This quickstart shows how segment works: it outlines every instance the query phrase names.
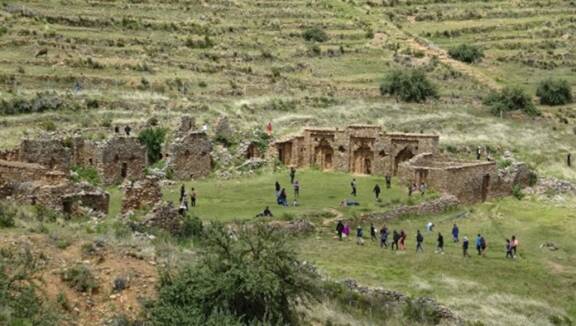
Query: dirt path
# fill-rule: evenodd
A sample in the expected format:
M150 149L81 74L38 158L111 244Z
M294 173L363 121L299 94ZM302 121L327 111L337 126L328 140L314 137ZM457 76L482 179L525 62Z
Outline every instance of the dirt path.
M335 217L323 220L322 225L324 226L328 226L333 223L334 223L339 220L343 219L344 215L339 211L333 208L328 208L324 210L326 210L335 215Z

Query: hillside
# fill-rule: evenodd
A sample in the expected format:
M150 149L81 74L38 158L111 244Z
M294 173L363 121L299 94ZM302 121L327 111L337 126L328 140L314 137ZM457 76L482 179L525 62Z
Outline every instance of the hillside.
M0 172L0 325L134 325L155 321L154 325L175 324L246 324L253 321L226 305L221 306L197 296L246 288L217 279L228 288L191 291L194 278L201 269L216 280L219 275L202 268L223 252L214 249L220 226L234 241L243 230L250 250L261 221L289 236L281 242L254 240L258 248L281 254L261 260L243 257L247 268L227 279L245 285L253 299L279 285L277 281L260 282L279 263L275 259L296 257L306 268L289 285L312 280L310 302L298 296L303 288L287 290L294 300L284 305L304 325L572 325L576 320L576 248L573 244L576 170L567 164L567 154L576 154L576 101L548 106L538 93L545 81L558 81L576 97L576 2L568 0L525 1L481 0L17 0L0 2L0 168L8 166L23 139L58 140L74 164L59 172L51 160L46 173L13 186ZM275 141L290 139L309 127L345 129L353 125L382 127L373 140L395 131L407 137L440 136L433 153L456 162L476 162L477 149L499 179L505 169L519 161L539 176L523 189L515 183L505 198L499 195L437 213L401 214L399 218L379 218L391 211L433 202L444 195L433 189L425 194L408 195L406 181L395 175L379 201L374 199L373 186L387 183L383 175L358 175L351 160L345 170L332 167L333 157L355 149L333 146L326 173L311 154L307 165L297 166L297 178L302 184L302 197L296 198ZM154 179L156 201L129 211L122 208L129 188L139 181L125 175L135 163L122 163L121 182L106 183L90 156L90 166L81 166L79 150L98 152L111 139L130 139L143 148L141 176ZM58 179L89 182L92 192L106 195L107 212L84 211L70 215L63 196L55 209L42 206L31 193ZM177 180L168 164L173 145L188 134L180 132L182 118L194 117L196 132L204 135L211 152L201 152L210 170L199 178ZM180 234L163 225L146 225L157 203L175 202L164 210L177 216L180 189L198 193L198 204L180 220ZM369 225L407 231L407 251L381 250L377 240L355 245L355 227L364 227L364 239L369 239ZM462 258L461 243L452 243L449 234L455 222L471 240L471 259ZM403 98L401 91L427 92L411 83L422 77L434 94L417 101ZM514 234L520 238L520 253L515 260L505 259L504 240ZM116 156L102 150L102 159L118 165L133 147L109 146ZM435 232L425 232L424 254L415 254L415 234L431 221L436 225ZM290 207L280 207L271 190L278 180L289 191ZM352 238L339 243L333 232L339 219L352 226ZM489 238L488 257L476 257L474 241L477 232ZM349 190L352 178L359 181L358 207L341 207L352 195ZM382 161L403 145L403 140L371 154ZM142 131L161 131L161 143L150 145L142 139ZM446 253L434 254L437 231L446 237ZM405 79L395 94L385 89L395 75ZM470 62L456 56L461 49L479 52ZM194 319L198 300L211 312ZM510 90L513 96L495 104L489 100ZM266 207L271 207L274 217L255 217ZM26 193L25 199L4 195L7 190ZM150 161L150 149L155 145L158 160ZM369 174L375 174L373 161L365 162ZM243 255L248 249L226 243ZM254 320L272 324L272 315ZM38 161L54 154L45 148ZM117 290L118 278L129 284ZM80 274L65 280L68 270ZM130 125L133 138L122 133ZM247 150L256 143L255 157ZM1 302L12 297L14 306ZM27 178L24 172L9 178ZM270 122L271 137L264 132ZM78 282L89 287L78 291ZM222 116L230 123L222 128ZM460 183L472 189L472 181Z

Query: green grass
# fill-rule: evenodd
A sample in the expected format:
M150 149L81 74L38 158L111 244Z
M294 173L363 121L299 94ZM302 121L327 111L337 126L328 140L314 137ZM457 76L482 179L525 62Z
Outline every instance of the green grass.
M386 222L390 229L404 229L408 234L407 250L401 253L378 248L377 242L368 241L364 247L357 246L353 239L341 242L334 239L333 225L321 231L317 236L299 240L294 244L299 248L302 258L313 262L326 274L337 279L354 278L363 284L393 289L415 295L431 296L446 304L467 319L480 320L490 325L514 324L537 325L547 324L550 316L567 316L576 321L576 297L574 287L576 280L576 246L571 235L576 232L575 215L571 208L574 200L563 206L555 206L549 203L525 201L508 198L475 206L466 217L456 218L460 212L455 212L438 216L410 218ZM461 236L467 235L471 242L470 259L462 258L460 243L452 244L450 233L453 223L459 224ZM513 261L505 259L504 240L515 234L520 240L519 258ZM417 228L424 232L424 226L429 220L436 224L434 233L425 232L424 254L415 254L415 235ZM485 234L488 244L488 257L478 257L474 248L474 238L477 233ZM437 232L442 232L445 238L446 255L434 254ZM540 248L541 244L548 241L555 243L560 249L556 252ZM365 230L369 229L369 221L362 221ZM376 222L378 228L384 223ZM352 223L353 230L357 223Z
M326 173L314 170L298 170L296 178L301 184L300 196L297 207L282 207L276 204L276 198L274 192L274 184L276 180L287 190L288 200L291 204L294 197L287 170L281 170L275 173L265 172L249 177L244 177L228 180L221 180L216 178L184 183L188 193L191 187L195 188L198 196L196 208L192 208L192 212L199 217L204 219L226 221L237 219L252 219L268 205L276 218L289 218L317 214L334 208L346 216L353 216L367 211L384 210L400 203L406 203L408 199L407 190L395 182L390 190L385 190L385 181L383 177L367 176L353 176L343 173ZM353 177L357 179L358 185L358 195L355 199L361 204L357 207L340 208L339 203L345 199L354 197L350 195L351 190L350 183ZM164 198L177 204L181 184L178 183L164 190ZM382 202L376 202L372 190L377 182L382 189ZM413 195L413 203L421 200L420 195Z

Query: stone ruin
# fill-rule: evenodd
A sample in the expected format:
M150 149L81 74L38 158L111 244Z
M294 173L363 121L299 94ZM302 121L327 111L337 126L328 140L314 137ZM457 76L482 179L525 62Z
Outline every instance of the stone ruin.
M211 155L212 149L212 144L204 131L194 130L194 124L190 123L189 119L183 119L179 128L175 139L168 147L166 157L167 163L167 167L176 179L183 180L208 176L212 169L212 159Z
M174 235L181 234L183 230L184 224L184 218L178 213L178 208L174 206L172 202L165 202L161 201L156 203L156 204L139 225L146 228L159 228L165 230Z
M219 117L215 124L214 131L215 136L217 139L228 140L233 136L233 130L231 129L228 117L224 116L220 116L222 117Z
M162 193L158 178L150 176L134 182L130 181L125 182L122 187L123 189L124 195L122 203L122 213L126 213L132 211L149 208L153 207L156 203L162 200Z
M62 172L49 169L38 164L0 160L0 199L11 199L24 203L34 205L38 204L66 214L94 213L107 214L109 203L109 194L87 183L76 183L70 180L68 175Z
M471 203L482 202L490 198L510 195L516 185L523 187L530 183L531 173L523 163L515 162L505 169L498 169L495 161L471 161L453 160L440 155L429 153L423 153L400 165L399 174L406 184L413 183L419 184L424 183L433 189L442 193L455 195L462 203Z
M147 153L146 147L140 143L138 139L134 137L120 137L116 136L101 143L97 144L96 157L93 158L96 163L96 167L100 174L105 184L116 184L121 182L126 179L131 180L137 180L145 177L145 169L148 164Z
M388 175L396 175L400 164L421 153L430 152L436 153L440 136L427 134L391 133L383 132L380 127L371 125L351 125L344 129L332 128L306 128L302 135L274 142L272 156L287 166L302 167L315 167L325 171L330 170L363 174Z
M62 139L54 138L45 136L37 139L24 139L21 143L19 153L18 161L30 163L37 163L50 169L54 169L62 171L68 171L74 163L72 159L72 145Z

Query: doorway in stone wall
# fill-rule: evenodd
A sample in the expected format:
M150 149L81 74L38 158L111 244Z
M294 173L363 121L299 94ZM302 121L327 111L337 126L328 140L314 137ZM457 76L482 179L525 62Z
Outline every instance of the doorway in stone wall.
M123 179L127 177L128 173L128 164L125 162L123 162L121 168L121 176Z
M398 167L400 163L407 161L414 157L414 155L412 151L409 147L406 147L399 151L395 158L394 165L394 175L396 175L398 171Z
M486 201L488 195L490 180L490 175L487 174L483 176L481 194L481 198L482 202Z
M354 151L353 156L352 165L351 169L353 173L368 174L368 175L372 173L372 158L374 157L374 153L367 144L361 145L361 147Z
M332 169L333 165L333 156L334 150L324 138L319 144L319 145L315 147L314 152L314 165L323 170L328 170Z

